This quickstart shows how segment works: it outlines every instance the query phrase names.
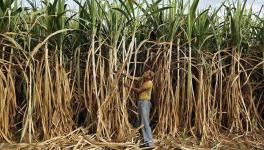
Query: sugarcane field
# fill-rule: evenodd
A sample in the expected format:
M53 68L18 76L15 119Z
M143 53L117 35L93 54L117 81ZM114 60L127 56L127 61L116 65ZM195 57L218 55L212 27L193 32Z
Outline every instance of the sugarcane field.
M146 149L165 150L264 150L264 0L0 0L0 150L142 150Z

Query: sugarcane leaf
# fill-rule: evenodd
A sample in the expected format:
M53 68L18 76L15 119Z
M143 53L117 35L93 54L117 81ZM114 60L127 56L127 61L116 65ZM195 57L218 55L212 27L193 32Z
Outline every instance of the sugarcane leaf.
M129 18L132 18L132 16L131 16L129 8L127 7L123 0L119 0L119 1L124 8L125 8L127 16L129 16ZM128 18L128 20L129 20L129 19Z
M82 4L78 1L80 0L73 0L78 6L83 8Z
M6 9L5 8L4 0L0 0L0 7L3 13Z
M31 8L35 9L36 8L34 3L30 0L26 0L27 2L31 7Z
M5 8L7 11L8 7L10 10L12 5L14 1L15 0L6 0L8 1L4 1L6 2L5 4Z
M169 6L167 7L163 7L159 9L152 12L151 14L153 15L157 13L159 13L166 10L173 8L174 7Z
M127 19L128 20L130 20L130 18L128 14L123 10L119 8L112 8L112 9L117 11L124 15Z
M195 16L195 14L198 6L199 0L194 0L189 10L188 21L188 38L189 42L191 41L192 37L191 38L192 34L192 30L195 19L196 14Z
M17 16L16 15L22 12L22 8L21 7L19 8L10 14L13 16Z
M73 29L62 29L60 30L59 30L53 33L48 36L40 43L36 46L34 48L30 54L30 59L33 59L34 56L41 47L52 37L58 34L69 31L73 31ZM28 60L27 65L30 63L30 60Z

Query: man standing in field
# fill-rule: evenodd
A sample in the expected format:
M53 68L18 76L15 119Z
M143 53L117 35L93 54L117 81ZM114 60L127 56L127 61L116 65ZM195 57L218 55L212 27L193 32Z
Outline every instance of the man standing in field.
M146 69L142 77L135 77L128 75L126 75L122 73L122 75L127 76L129 79L134 80L140 81L143 83L137 88L127 84L124 85L129 88L138 93L139 97L138 96L137 106L139 111L141 123L142 124L145 126L142 129L142 133L145 145L145 146L149 147L153 147L154 146L153 142L152 133L150 125L150 121L149 114L150 114L151 102L150 102L153 85L153 78L154 74L150 69Z

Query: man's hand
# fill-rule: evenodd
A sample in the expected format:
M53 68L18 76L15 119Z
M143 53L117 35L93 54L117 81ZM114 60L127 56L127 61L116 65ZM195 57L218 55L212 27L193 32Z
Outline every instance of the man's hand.
M126 83L124 83L124 86L128 88L130 88L134 91L138 93L140 93L146 90L147 90L147 89L143 87L137 88L134 87Z
M125 75L121 72L116 70L114 70L113 73L116 74L120 74L121 76L121 77Z

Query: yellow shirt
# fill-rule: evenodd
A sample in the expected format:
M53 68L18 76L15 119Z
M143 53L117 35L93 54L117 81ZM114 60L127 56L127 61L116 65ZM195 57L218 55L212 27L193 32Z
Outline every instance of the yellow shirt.
M142 86L145 90L146 88L146 90L140 93L139 96L139 100L150 100L151 98L151 94L153 86L153 82L150 80L151 81L147 81L142 84Z

